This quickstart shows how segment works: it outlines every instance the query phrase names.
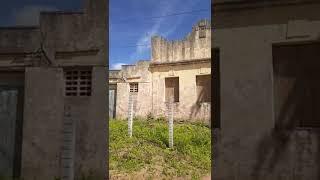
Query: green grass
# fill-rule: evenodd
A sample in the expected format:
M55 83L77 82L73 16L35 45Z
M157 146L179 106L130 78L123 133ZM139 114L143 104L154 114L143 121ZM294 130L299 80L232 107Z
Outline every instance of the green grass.
M209 128L200 124L174 124L174 146L172 149L168 148L168 127L167 122L159 120L145 121L135 119L133 126L133 137L129 138L127 134L127 121L119 120L110 120L109 125L110 134L109 149L109 168L111 171L111 175L124 174L130 175L145 170L149 176L174 177L191 177L195 179L210 173L211 161L211 137Z

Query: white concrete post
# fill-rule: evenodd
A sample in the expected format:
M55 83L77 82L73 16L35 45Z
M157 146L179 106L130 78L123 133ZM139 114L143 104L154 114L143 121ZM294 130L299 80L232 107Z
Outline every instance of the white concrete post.
M168 104L168 117L169 133L169 147L172 148L173 146L173 103L171 100Z
M129 99L128 108L129 106L128 111L128 133L129 137L132 137L132 133L133 119L133 98L131 94L129 94Z

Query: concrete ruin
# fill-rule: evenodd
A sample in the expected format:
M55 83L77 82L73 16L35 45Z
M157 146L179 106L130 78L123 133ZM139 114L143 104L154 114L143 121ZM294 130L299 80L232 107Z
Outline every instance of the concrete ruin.
M97 179L106 179L107 169L106 155L107 145L107 109L105 105L107 101L107 89L105 85L107 60L106 48L107 38L107 0L85 0L85 9L81 12L41 12L40 17L40 24L36 27L0 27L0 171L0 175L19 177L29 180L41 180L58 178L71 179L78 179L84 176L92 175Z
M300 180L318 180L320 176L320 126L319 103L320 51L320 15L319 11L320 1L314 0L250 1L246 0L215 0L212 7L213 11L214 40L213 44L215 61L214 66L216 70L213 77L217 77L212 87L218 87L213 98L220 102L217 107L213 109L214 117L217 127L214 131L213 152L213 179L226 180L273 180L277 179Z
M133 95L135 100L134 107L135 116L140 116L145 117L149 115L156 117L166 117L166 105L171 97L174 102L174 114L175 120L201 121L209 124L210 119L211 97L211 28L210 21L206 20L199 20L193 27L191 32L183 40L169 41L162 37L156 36L152 37L151 41L152 45L151 47L152 53L151 61L147 60L138 61L136 65L123 65L121 70L109 72L110 76L109 83L113 88L108 91L116 95L109 97L111 110L109 113L117 118L126 118L128 113L128 103L129 95Z

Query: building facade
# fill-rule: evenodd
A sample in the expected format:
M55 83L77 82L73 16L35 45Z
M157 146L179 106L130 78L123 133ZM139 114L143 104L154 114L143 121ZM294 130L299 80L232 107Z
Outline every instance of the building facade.
M40 25L35 27L0 27L0 159L0 176L13 176L23 178L27 180L42 179L52 179L62 177L69 179L78 179L84 175L91 174L99 179L106 179L106 151L107 125L106 121L107 111L105 105L107 101L105 84L107 59L106 51L107 33L107 0L85 0L85 9L81 12L42 12L40 16Z
M214 131L214 156L213 161L214 165L213 178L221 180L261 180L280 179L315 180L320 178L320 142L319 129L320 121L319 91L320 45L319 40L320 36L320 16L319 12L320 2L315 0L247 1L217 0L213 2L214 49L220 59L215 60L218 64L215 76L219 78L213 86L219 87L219 94L213 98L220 98L219 107L215 108L214 113L219 126Z
M134 97L134 112L136 116L141 116L146 117L149 113L157 117L166 116L168 102L172 102L174 107L174 116L176 120L201 121L208 123L210 119L211 96L211 26L209 21L201 20L194 25L191 32L183 40L169 41L161 37L156 36L152 37L151 44L152 56L150 61L139 61L134 65L124 65L120 71L114 71L110 72L110 77L117 77L117 94L115 110L116 118L126 118L128 113L128 102L130 96ZM115 81L110 80L109 85Z

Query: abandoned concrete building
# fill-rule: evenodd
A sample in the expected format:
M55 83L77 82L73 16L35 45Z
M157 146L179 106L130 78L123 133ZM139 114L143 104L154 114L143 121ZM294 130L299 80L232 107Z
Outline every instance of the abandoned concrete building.
M123 65L121 70L114 70L109 72L109 113L110 117L123 118L127 118L129 97L133 97L134 111L135 116L139 116L146 117L149 113L156 117L166 117L167 102L173 102L174 108L174 118L180 120L194 120L206 122L208 123L210 118L211 98L211 25L209 20L201 20L193 26L192 31L183 40L169 41L162 37L156 36L152 37L151 42L151 60L145 60L139 61L134 65Z
M217 123L214 131L213 154L213 179L226 180L294 180L316 180L320 179L320 93L319 81L320 77L320 0L290 0L268 1L233 0L215 0L212 5L213 13L214 57L218 57L212 65L217 68L213 71L213 87L217 87L217 93L213 94L213 99L219 102L217 107L213 109L213 118Z
M106 178L106 163L107 109L104 104L107 100L105 83L107 60L106 52L107 32L107 0L85 0L86 6L82 12L44 12L40 14L40 24L36 27L0 27L0 176L10 176L21 177L27 180L47 180L59 177L66 179L80 178L81 175L90 173L102 179Z

